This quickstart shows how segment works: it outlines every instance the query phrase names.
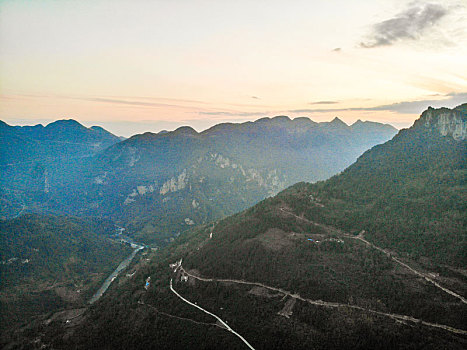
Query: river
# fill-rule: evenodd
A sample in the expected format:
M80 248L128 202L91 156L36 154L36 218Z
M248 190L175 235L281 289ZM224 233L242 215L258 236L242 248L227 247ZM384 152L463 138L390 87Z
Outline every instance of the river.
M130 244L132 248L134 248L133 252L124 260L119 264L117 268L113 271L103 283L102 285L92 297L89 301L89 304L96 302L106 291L122 270L123 270L128 266L139 251L145 248L145 246L135 243L131 238L124 235L122 233L124 229L122 228L118 228L118 233L117 237L122 243L126 243Z

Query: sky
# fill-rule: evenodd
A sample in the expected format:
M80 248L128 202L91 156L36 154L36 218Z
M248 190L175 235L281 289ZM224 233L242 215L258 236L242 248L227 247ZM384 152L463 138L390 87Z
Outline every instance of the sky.
M389 123L399 128L410 126L426 107L453 107L467 101L467 0L417 1L393 0L282 0L224 0L60 0L22 1L0 0L0 119L12 125L28 125L72 118L88 126L100 125L119 135L127 136L147 131L172 130L182 125L189 125L200 131L220 122L241 122L274 115L304 116L316 121L328 121L337 116L349 124L359 119Z

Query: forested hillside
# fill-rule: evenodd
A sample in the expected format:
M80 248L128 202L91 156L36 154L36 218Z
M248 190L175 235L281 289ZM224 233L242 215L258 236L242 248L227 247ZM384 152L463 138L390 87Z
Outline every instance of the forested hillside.
M358 161L341 174L315 185L300 185L291 189L290 193L297 192L297 198L309 197L316 198L324 205L305 209L305 201L300 200L293 201L296 210L302 212L309 218L338 226L356 234L362 230L366 231L366 237L381 245L409 255L417 260L427 256L433 264L445 264L457 267L467 266L466 235L467 191L466 187L467 169L467 157L466 134L467 105L464 104L453 110L443 109L436 110L430 109L424 112L419 120L409 129L401 131L394 139L363 154Z
M120 141L120 138L98 126L87 128L74 120L59 120L44 126L40 124L33 126L11 126L0 120L0 213L0 218L12 218L27 206L33 210L49 199L48 194L51 189L63 185L76 176L76 171L83 161L110 146Z
M28 214L8 221L0 221L0 310L2 328L10 327L15 324L29 320L33 316L52 312L62 308L83 306L107 276L132 249L128 246L109 240L110 235L115 232L115 226L108 221L92 219L85 220L76 218Z

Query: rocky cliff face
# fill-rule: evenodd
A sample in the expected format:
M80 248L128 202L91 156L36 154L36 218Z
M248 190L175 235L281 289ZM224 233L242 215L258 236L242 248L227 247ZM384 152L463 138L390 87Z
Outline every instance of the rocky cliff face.
M463 140L467 137L467 114L466 112L467 104L465 104L452 109L445 108L435 109L430 107L424 112L419 120L415 124L415 126L422 126L426 128L430 128L434 131L438 132L443 136L449 136L458 141Z

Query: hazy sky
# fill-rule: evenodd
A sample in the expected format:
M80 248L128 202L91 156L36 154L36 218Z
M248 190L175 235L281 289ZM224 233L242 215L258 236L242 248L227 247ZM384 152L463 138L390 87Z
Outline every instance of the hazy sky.
M429 105L451 107L467 101L467 1L337 0L276 1L272 0L227 1L177 0L104 0L16 1L0 0L0 119L12 124L30 124L72 117L87 125L99 124L118 134L127 136L136 132L172 129L181 125L191 125L199 130L222 121L242 121L283 114L293 117L306 116L316 121L329 120L337 116L350 124L358 119L388 122L398 127L407 126Z

